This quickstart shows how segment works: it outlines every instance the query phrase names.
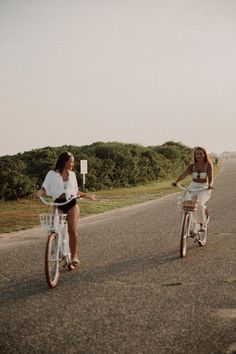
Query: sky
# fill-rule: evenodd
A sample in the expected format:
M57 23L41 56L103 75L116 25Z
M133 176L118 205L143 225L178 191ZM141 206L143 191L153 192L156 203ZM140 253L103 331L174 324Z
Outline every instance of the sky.
M0 0L0 115L1 119L0 140L0 156L11 155L47 146L78 145L88 145L98 141L114 141L139 144L143 146L161 145L168 141L180 142L190 147L203 146L210 152L236 151L236 0L49 0Z

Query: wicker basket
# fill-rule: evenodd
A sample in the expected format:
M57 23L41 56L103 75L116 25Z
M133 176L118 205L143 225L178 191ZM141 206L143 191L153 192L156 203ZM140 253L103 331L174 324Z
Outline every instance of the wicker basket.
M60 229L64 226L67 215L65 214L59 214L55 216L55 214L40 214L40 221L42 228L47 230L47 231Z
M198 206L198 200L186 200L182 202L181 207L183 210L188 211L196 211L196 210Z

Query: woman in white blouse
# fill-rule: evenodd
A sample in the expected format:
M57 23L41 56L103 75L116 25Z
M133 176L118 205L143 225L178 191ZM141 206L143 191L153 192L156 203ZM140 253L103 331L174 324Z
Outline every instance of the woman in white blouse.
M74 156L69 152L63 152L58 158L54 169L48 172L40 190L36 193L36 197L42 197L46 195L51 196L55 202L62 203L74 196L78 196L84 198L92 200L97 200L96 195L89 195L85 193L79 191L78 186L76 175L73 170L74 164ZM68 224L68 228L70 240L70 245L72 264L75 267L79 265L77 241L78 231L78 225L80 213L80 209L75 198L73 200L64 206L58 207L61 212L67 214Z

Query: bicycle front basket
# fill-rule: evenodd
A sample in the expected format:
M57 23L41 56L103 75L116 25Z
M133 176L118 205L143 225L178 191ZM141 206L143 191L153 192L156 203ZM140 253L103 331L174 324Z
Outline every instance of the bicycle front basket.
M184 200L181 205L181 208L186 211L196 211L196 210L198 206L198 200Z
M59 215L51 214L40 214L40 221L42 228L48 230L46 231L55 230L61 229L64 226L67 214L57 214Z

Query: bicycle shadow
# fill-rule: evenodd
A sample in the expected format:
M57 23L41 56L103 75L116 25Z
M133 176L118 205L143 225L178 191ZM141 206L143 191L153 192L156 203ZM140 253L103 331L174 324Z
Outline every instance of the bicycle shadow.
M65 279L65 283L69 282L92 283L103 283L107 281L111 280L115 278L118 280L119 275L122 276L134 273L150 271L159 267L163 265L178 261L180 259L178 254L175 249L172 253L164 253L160 255L146 257L142 257L124 260L116 262L86 270L81 269L75 272L75 274L79 272L78 277L69 278Z
M21 300L27 299L31 297L35 297L39 295L47 292L48 288L47 288L44 280L45 278L44 274L25 278L16 281L14 280L9 280L2 285L0 289L1 289L0 307L9 304L14 303Z
M49 289L47 285L44 273L21 279L16 281L12 280L8 280L1 288L1 292L0 307L31 298L37 297L40 295L57 292L61 288L68 286L68 284L79 283L87 284L96 283L103 283L112 279L129 274L150 270L159 266L174 262L180 260L176 250L171 253L164 253L160 255L146 257L142 257L123 260L98 267L96 266L87 270L83 270L83 268L71 272L63 268L57 289Z
M175 248L170 252L164 252L157 255L128 259L115 262L102 266L96 266L93 268L87 270L82 268L78 270L76 270L74 274L79 274L78 276L72 277L67 276L63 282L65 286L69 283L75 282L83 284L88 283L95 283L93 284L104 283L114 279L119 280L119 276L122 277L133 273L136 274L139 272L151 272L157 270L158 267L164 266L168 264L170 265L176 263L176 265L185 266L185 262L187 262L189 257L193 256L198 255L200 250L205 250L205 247L199 247L199 245L195 243L188 244L188 253L186 257L180 258L179 250ZM156 280L158 284L158 276ZM164 285L161 282L160 285Z

